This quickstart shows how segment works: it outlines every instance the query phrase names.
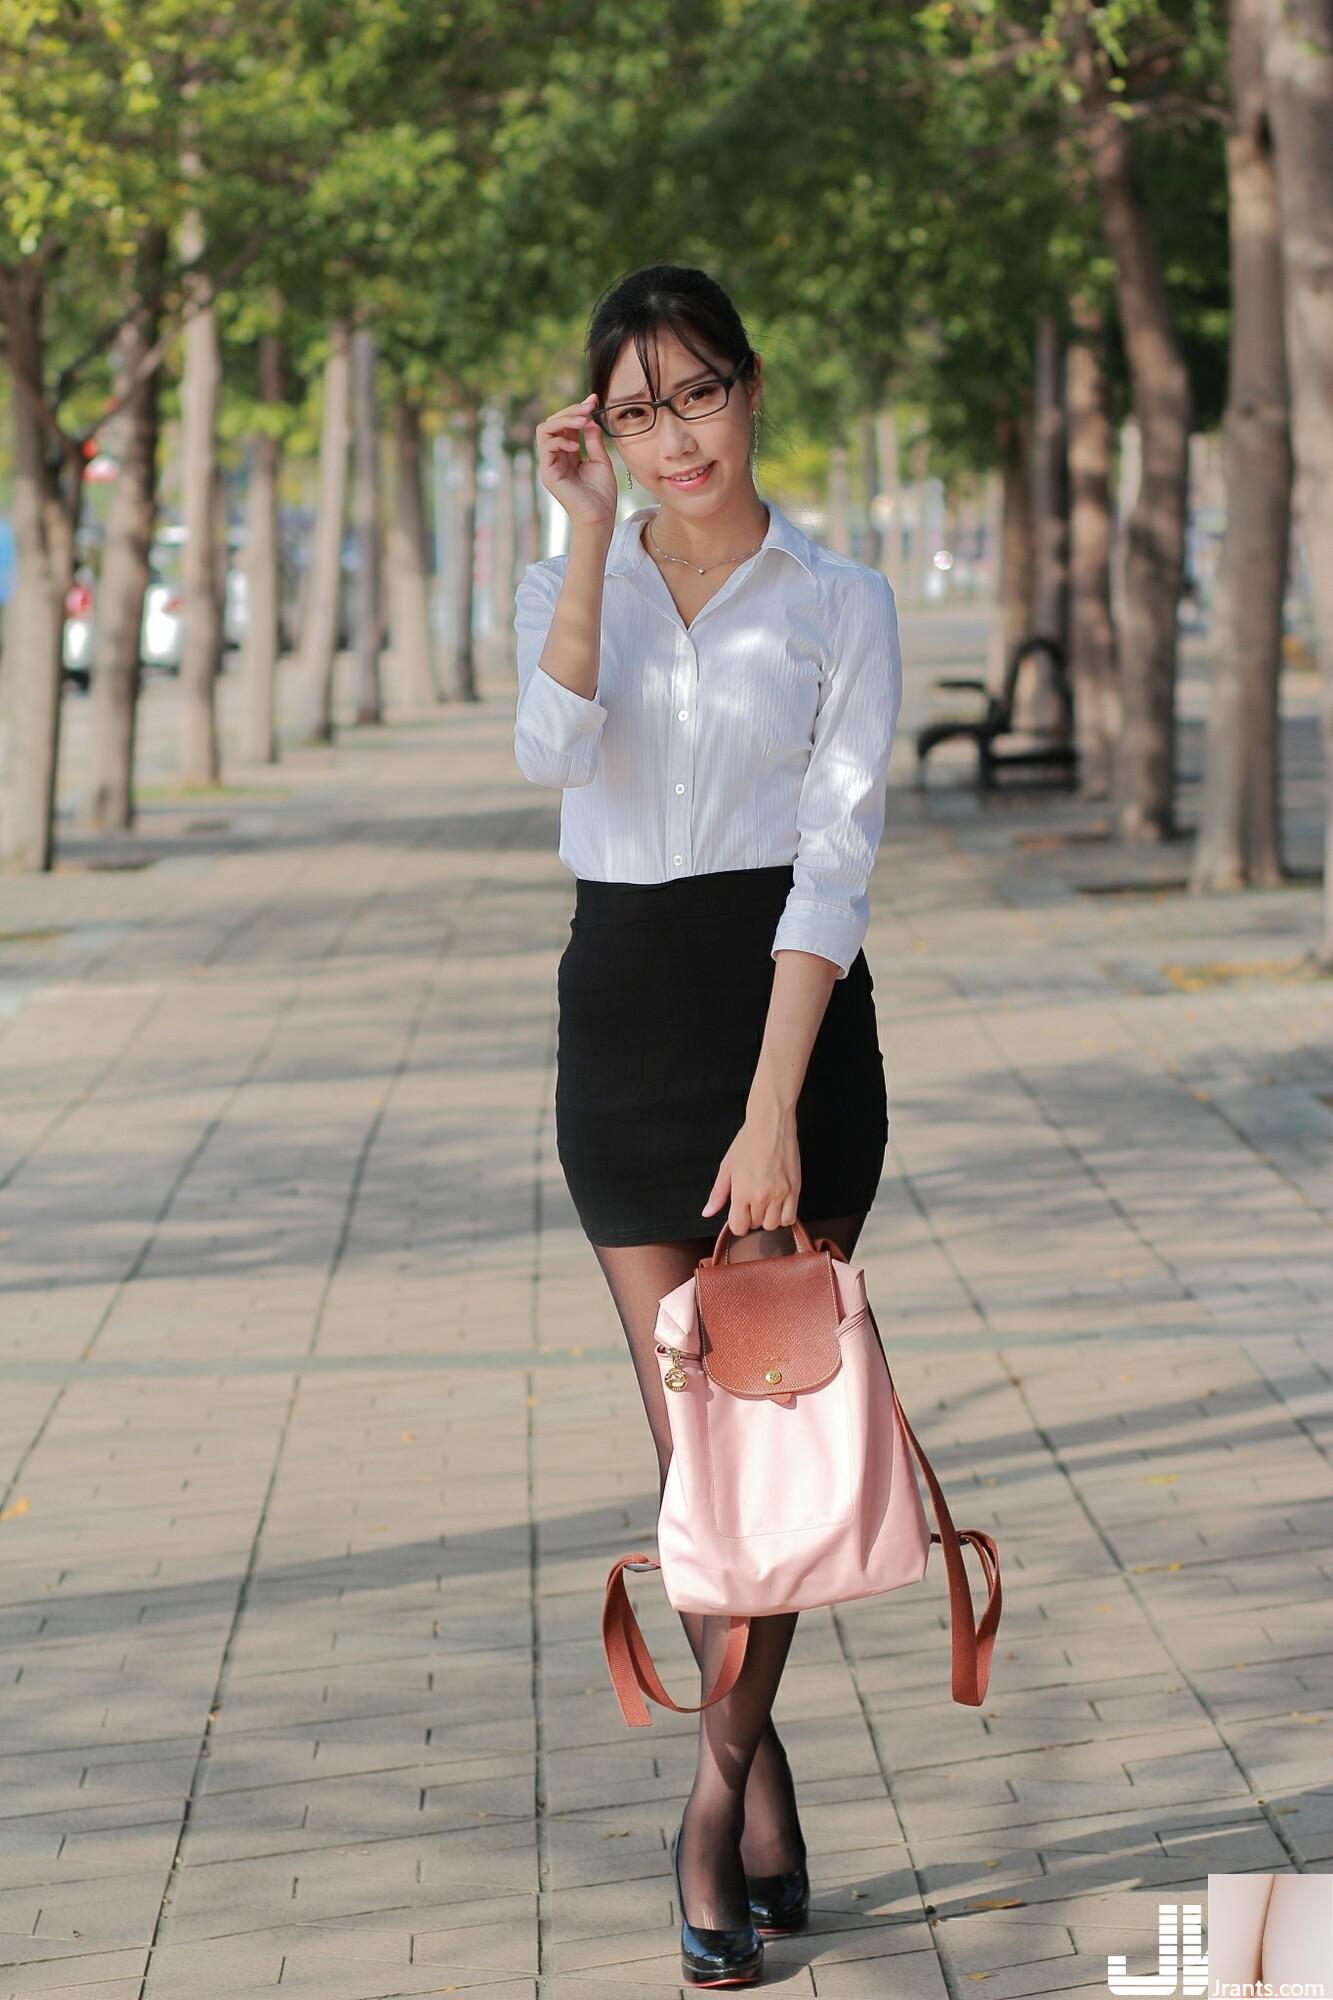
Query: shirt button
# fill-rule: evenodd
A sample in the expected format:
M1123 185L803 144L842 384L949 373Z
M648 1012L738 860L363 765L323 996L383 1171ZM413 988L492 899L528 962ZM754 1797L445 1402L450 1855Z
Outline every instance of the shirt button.
M683 721L687 719L689 710L683 709L679 711L678 710L677 719Z
M685 787L683 783L677 783L675 787L676 794L683 794L685 790Z
M677 866L683 865L683 857L679 854L673 855L673 864Z

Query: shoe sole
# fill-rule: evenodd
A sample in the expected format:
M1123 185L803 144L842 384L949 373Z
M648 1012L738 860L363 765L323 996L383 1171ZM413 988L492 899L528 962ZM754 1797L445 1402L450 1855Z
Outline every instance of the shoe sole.
M693 1980L683 1976L682 1982L684 1986L695 1989L710 1988L737 1987L759 1984L761 1977L761 1972L741 1977L730 1977L714 1980Z
M809 1912L805 1911L793 1921L777 1925L765 1924L753 1919L756 1929L761 1937L768 1937L794 1935L807 1929L809 1924Z

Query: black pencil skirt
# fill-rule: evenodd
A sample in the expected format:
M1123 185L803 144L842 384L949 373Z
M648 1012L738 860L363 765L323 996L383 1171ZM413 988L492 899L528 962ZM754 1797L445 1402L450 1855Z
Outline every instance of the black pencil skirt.
M728 1214L726 1203L704 1218L703 1209L724 1155L740 1128L762 1041L774 974L773 936L794 875L786 866L718 871L649 885L578 879L570 935L557 971L558 1032L555 1104L557 1154L582 1227L593 1244L622 1245L717 1235ZM819 1221L870 1210L880 1179L887 1142L887 1093L869 967L860 951L845 978L836 980L813 1047L797 1106L801 1220Z

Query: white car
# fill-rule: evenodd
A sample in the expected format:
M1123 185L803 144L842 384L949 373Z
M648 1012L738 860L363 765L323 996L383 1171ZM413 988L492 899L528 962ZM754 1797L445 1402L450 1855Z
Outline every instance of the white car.
M180 669L183 646L182 600L176 585L164 581L156 572L150 572L150 581L145 593L140 649L142 663L172 672Z
M180 597L175 587L154 576L146 589L141 626L141 663L167 671L178 671L181 663L183 625ZM96 626L91 585L84 581L75 584L67 595L62 654L65 677L86 692L90 684L95 652Z
M179 580L181 547L185 538L183 528L167 526L155 538L150 555L150 575L145 594L141 626L140 653L142 665L173 673L180 670L183 650L183 602ZM86 692L90 683L95 647L94 595L91 571L84 566L67 596L63 646L65 676ZM244 636L245 618L244 575L238 563L231 561L225 577L223 636L225 648L239 648ZM237 536L228 537L234 553Z

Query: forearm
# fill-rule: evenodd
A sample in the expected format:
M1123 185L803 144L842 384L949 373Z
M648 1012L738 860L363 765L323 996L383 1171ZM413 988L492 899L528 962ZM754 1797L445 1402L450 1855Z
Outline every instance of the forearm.
M794 1111L803 1084L809 1060L839 969L832 960L801 949L779 949L774 958L775 971L761 1049L749 1094L747 1115L759 1111Z
M600 668L602 607L606 560L611 538L611 530L577 524L572 527L564 578L540 661L541 671L587 701L595 698Z

